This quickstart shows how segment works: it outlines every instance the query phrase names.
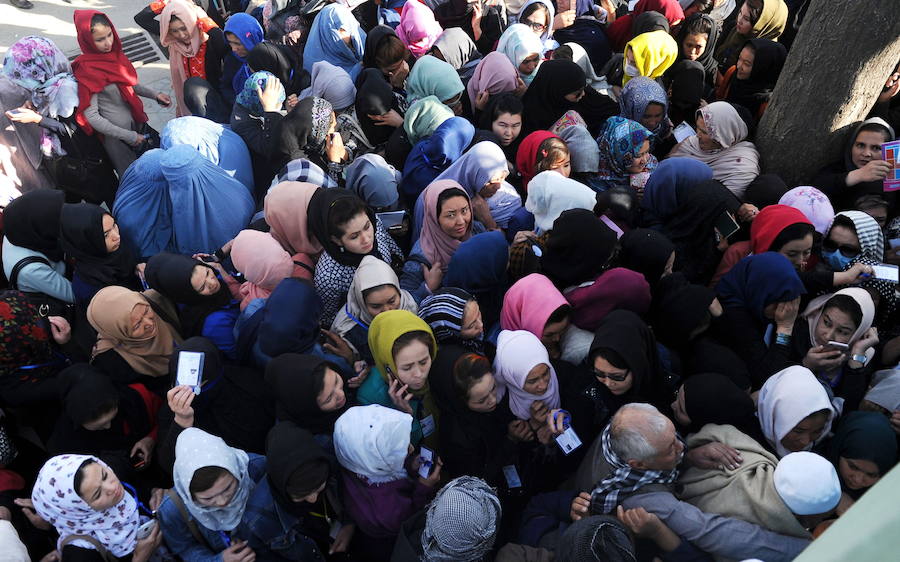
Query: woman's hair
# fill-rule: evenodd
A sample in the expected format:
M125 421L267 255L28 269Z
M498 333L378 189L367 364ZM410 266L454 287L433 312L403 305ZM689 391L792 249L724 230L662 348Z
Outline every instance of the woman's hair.
M107 16L101 13L96 13L98 14L93 15L90 21L90 29L92 33L95 27L101 25L112 28L112 25L110 21Z
M358 197L354 196L352 197L342 197L333 201L328 213L328 231L330 235L339 239L345 234L344 227L347 223L361 213L366 214L368 210L366 203Z
M394 342L391 349L391 356L395 357L398 352L412 343L417 341L427 346L430 354L434 355L433 342L432 337L428 332L421 330L415 330L413 331L407 332L398 337Z
M851 296L842 294L831 297L825 304L823 308L823 312L829 309L836 309L848 315L853 323L858 328L862 321L863 313L858 303Z
M564 304L557 308L547 319L546 324L557 323L562 321L566 319L570 316L572 311L572 307L568 304Z
M104 415L109 413L119 406L119 400L118 395L112 395L107 399L96 404L92 408L85 413L87 414L82 420L73 420L80 424L91 422L97 420Z
M814 226L808 223L794 223L783 229L774 239L768 249L768 251L778 252L784 245L792 241L803 239L808 235L812 235L815 231Z
M408 53L406 45L395 35L388 35L378 43L375 49L375 64L380 68L388 67L397 63L405 59Z
M684 29L684 36L698 34L709 36L712 30L712 21L707 18L697 17L690 20L690 22L686 23ZM711 5L713 0L700 0L706 2L707 2ZM714 48L714 46L707 46L708 49Z
M609 348L599 348L590 355L591 367L593 367L593 362L598 356L602 357L614 367L618 369L631 369L619 353Z
M287 481L285 491L290 498L297 498L306 496L316 490L327 480L329 473L329 462L325 459L317 459L312 461L302 464L293 471Z
M468 401L469 391L483 376L492 372L492 366L489 360L482 355L474 353L466 353L457 359L453 367L453 386L458 396L464 402Z
M749 13L752 27L756 25L760 18L762 13L764 4L763 0L746 0L745 2L749 9Z
M519 16L519 20L523 21L529 16L535 12L542 9L545 13L545 19L549 19L549 11L543 3L539 2L534 2L528 6L525 10L523 10Z
M442 210L443 205L446 201L455 197L462 197L468 200L468 196L462 189L456 188L451 188L442 192L438 197L436 208L436 213L437 217L440 217Z
M192 477L188 488L192 498L195 499L195 494L203 492L210 489L220 478L226 475L230 475L230 472L224 468L216 466L204 466L195 471Z
M712 10L714 6L714 0L696 0L689 6L696 6L699 13L709 14ZM690 32L693 33L700 33L698 32Z
M74 476L73 481L73 487L75 492L81 497L80 487L83 481L85 471L88 466L96 462L95 460L89 458L82 463L77 470Z
M388 283L377 285L378 286L371 287L362 291L363 300L365 301L370 294L374 292L378 291L386 287L391 287L395 289L399 289L395 285Z
M561 139L557 137L549 137L540 144L537 152L536 165L536 173L548 170L556 163L570 157L570 153L567 144Z
M855 138L852 140L855 142L859 135L864 132L878 132L882 134L884 138L884 142L889 142L891 139L890 131L880 124L876 123L869 123L860 127L856 134Z
M490 119L491 123L498 119L500 115L507 113L514 115L522 115L524 111L524 107L521 98L510 92L505 92L492 99Z
M849 229L856 234L857 233L855 224L850 218L844 215L836 215L829 230L826 234L826 239L828 235L835 226L841 226Z
M889 204L883 197L877 194L865 194L856 199L853 208L857 210L864 211L879 208L889 209Z

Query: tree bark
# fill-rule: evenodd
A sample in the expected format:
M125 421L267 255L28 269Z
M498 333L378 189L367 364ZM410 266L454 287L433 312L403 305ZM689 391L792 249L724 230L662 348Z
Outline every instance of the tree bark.
M841 2L830 0L812 0L758 129L756 143L763 159L763 169L780 175L789 186L809 184L816 172L827 164L841 159L848 135L855 125L866 117L900 58L900 0L856 0Z

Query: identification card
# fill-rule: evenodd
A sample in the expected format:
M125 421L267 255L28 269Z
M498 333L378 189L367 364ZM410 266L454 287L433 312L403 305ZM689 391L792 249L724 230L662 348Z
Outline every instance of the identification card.
M696 134L695 130L686 122L681 122L673 131L673 133L677 142L679 143L692 136Z
M430 436L435 430L435 424L434 419L432 415L428 415L427 417L420 419L420 424L424 437Z
M434 452L426 447L421 447L419 457L421 461L418 471L419 476L426 479L430 476L433 464Z
M502 469L504 475L507 483L508 488L512 489L522 487L522 483L519 476L515 465L505 465Z
M568 427L564 432L555 438L558 445L565 455L569 455L573 451L582 445L582 442L572 427Z
M872 266L875 279L876 278L896 283L900 282L900 268L897 266L885 264L880 264Z
M201 388L200 381L204 363L204 352L180 351L178 356L177 375L176 380L178 385L184 385L192 387L194 393L199 395Z

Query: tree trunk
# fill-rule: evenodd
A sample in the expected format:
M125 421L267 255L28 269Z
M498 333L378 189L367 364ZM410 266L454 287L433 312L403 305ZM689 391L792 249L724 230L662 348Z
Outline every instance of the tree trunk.
M900 0L854 0L842 2L831 0L813 0L790 51L779 80L758 129L756 143L763 160L763 169L780 175L789 186L808 184L819 169L831 162L840 160L848 135L855 125L866 117L900 58Z

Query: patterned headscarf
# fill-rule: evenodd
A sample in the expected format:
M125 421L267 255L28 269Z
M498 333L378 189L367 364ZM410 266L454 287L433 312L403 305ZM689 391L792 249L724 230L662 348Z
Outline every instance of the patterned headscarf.
M71 116L78 104L78 86L73 75L71 66L67 58L51 40L43 37L30 35L20 39L11 46L5 55L2 72L13 82L29 91L31 100L38 113L54 118Z
M666 92L660 84L654 80L642 76L633 78L623 89L619 100L620 110L620 116L640 123L650 103L655 103L663 106L663 118L652 132L655 136L651 143L655 140L667 137L671 128L672 124L667 115L668 103Z
M653 134L639 123L620 116L614 116L607 120L597 139L600 150L599 176L603 179L621 181L629 175L627 168L631 165L644 142L653 138Z
M310 136L310 143L321 149L324 145L326 140L326 136L330 128L333 111L333 107L331 103L322 98L314 97L311 113L312 117L312 128Z
M59 543L70 535L86 535L95 539L115 556L122 557L133 552L139 523L139 516L136 501L129 493L125 492L122 499L114 506L99 512L90 507L74 488L74 476L84 462L90 460L111 471L107 465L93 456L66 454L51 458L44 465L38 475L31 496L35 511L43 519L54 525L59 535ZM83 540L73 540L70 545L91 549L93 545Z
M248 110L252 115L261 116L264 110L257 90L261 91L265 89L267 80L271 77L277 81L278 79L271 73L267 71L260 71L252 74L244 83L243 90L237 95L236 102ZM282 87L279 103L283 102L285 99L284 89Z
M460 335L466 304L475 300L471 294L459 288L447 287L438 290L422 300L417 314L430 325L439 344L452 343L460 345L471 351L482 352L483 348L483 334L471 339L463 339Z
M23 293L10 290L0 293L0 377L15 376L37 379L50 374L53 365L48 364L53 354L48 331L39 324L39 312L28 300ZM20 370L21 366L42 365L42 367Z
M436 562L467 562L480 560L490 551L493 546L501 513L501 505L495 492L484 480L470 476L462 476L453 480L441 489L427 509L425 526L421 538L424 555L424 560Z

